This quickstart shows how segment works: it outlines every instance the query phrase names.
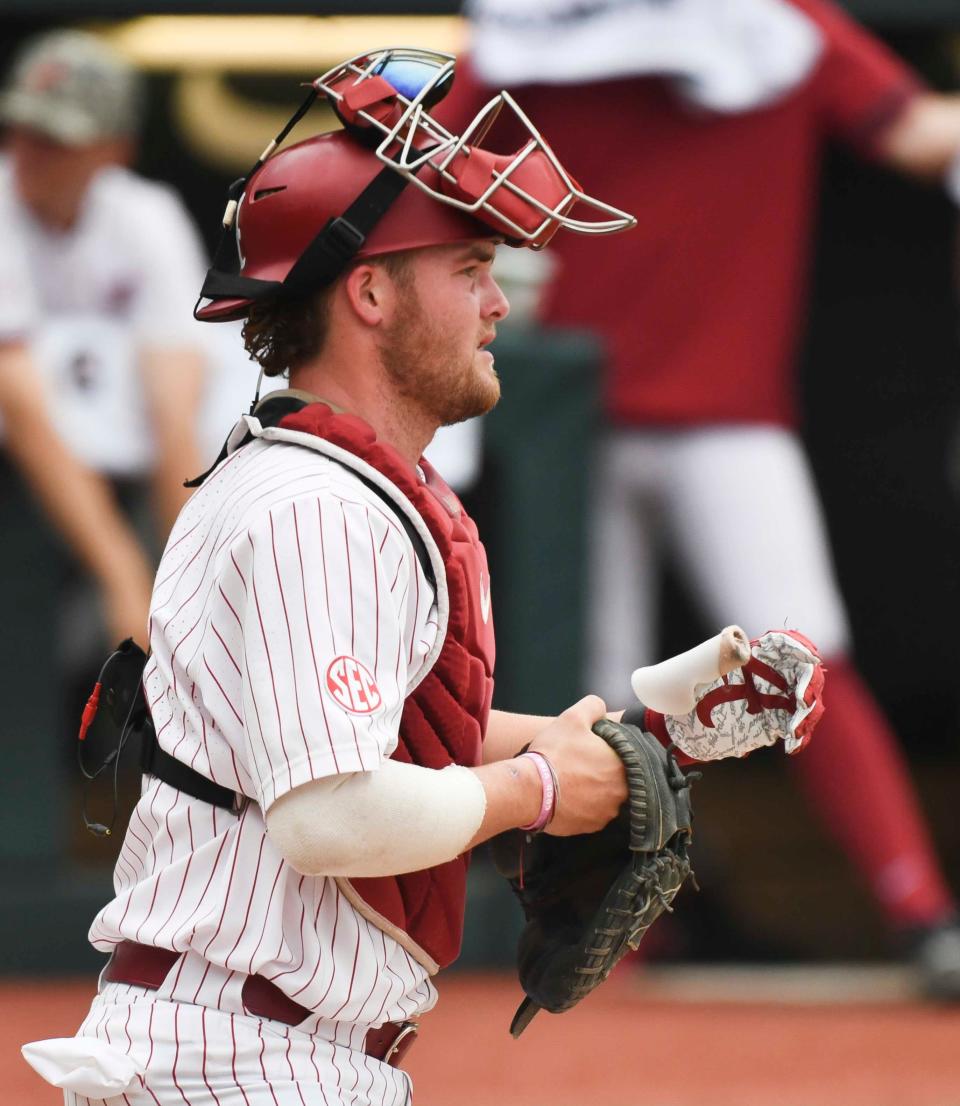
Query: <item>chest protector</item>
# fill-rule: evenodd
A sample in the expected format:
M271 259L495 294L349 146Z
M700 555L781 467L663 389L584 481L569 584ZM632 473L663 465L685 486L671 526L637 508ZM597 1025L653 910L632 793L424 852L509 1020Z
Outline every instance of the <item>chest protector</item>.
M366 464L387 480L379 486L407 515L411 505L426 527L443 569L433 555L439 610L448 609L445 635L430 671L407 696L401 718L398 743L393 759L436 770L454 764L474 766L481 761L481 744L490 709L493 689L494 641L486 556L475 525L450 489L427 463L422 462L425 483L394 448L377 441L374 431L358 417L335 413L323 403L311 403L263 433L264 438L292 441L327 452L349 467L356 457L358 473L369 475ZM395 876L336 881L358 912L400 942L431 973L451 963L459 953L462 938L468 854L422 871ZM300 436L308 434L321 441L309 442Z

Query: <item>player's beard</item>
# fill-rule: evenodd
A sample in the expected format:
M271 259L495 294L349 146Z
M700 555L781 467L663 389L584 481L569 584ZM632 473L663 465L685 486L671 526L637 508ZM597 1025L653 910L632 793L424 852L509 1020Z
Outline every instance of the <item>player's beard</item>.
M500 384L495 370L487 357L478 358L477 345L467 348L426 312L411 280L402 289L402 305L397 321L385 330L379 351L384 368L399 394L414 401L438 426L451 425L485 413L496 404L500 396ZM483 335L477 334L477 344Z

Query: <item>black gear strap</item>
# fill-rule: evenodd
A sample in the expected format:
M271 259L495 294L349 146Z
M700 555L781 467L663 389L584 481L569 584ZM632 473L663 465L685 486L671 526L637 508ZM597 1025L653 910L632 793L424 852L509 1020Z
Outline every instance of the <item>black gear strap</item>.
M144 773L155 777L172 787L202 801L227 810L236 810L243 797L232 790L219 785L188 765L165 752L158 744L152 720L149 716L141 732L141 768ZM144 695L141 683L140 695Z
M93 781L106 769L113 765L113 814L108 824L91 821L86 814L86 793L84 797L84 823L97 836L108 836L112 831L118 803L116 774L122 752L131 736L140 743L140 765L143 772L153 776L197 799L228 810L236 810L241 797L166 753L158 744L154 725L146 700L143 677L148 655L131 639L125 639L111 654L102 667L96 686L84 712L78 743L78 756L82 773L86 781ZM92 770L87 767L83 753L89 730L96 722L97 745L107 750L100 766Z
M333 281L362 248L373 229L406 188L409 179L386 167L378 173L341 216L330 220L302 253L283 281L284 294L296 297Z
M407 186L409 180L389 167L384 167L362 191L342 215L330 219L311 241L282 281L267 281L240 275L240 262L236 235L231 228L224 228L213 264L206 275L198 300L238 297L260 300L269 298L297 299L334 281L361 249L370 233ZM230 198L238 200L248 180L242 179L231 185Z

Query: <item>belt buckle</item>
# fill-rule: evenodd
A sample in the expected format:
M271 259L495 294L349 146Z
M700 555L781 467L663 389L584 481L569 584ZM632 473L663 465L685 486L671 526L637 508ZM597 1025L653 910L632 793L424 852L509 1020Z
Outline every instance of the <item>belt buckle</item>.
M382 1062L391 1066L391 1060L398 1052L407 1050L404 1048L401 1050L404 1040L412 1044L411 1038L416 1036L418 1032L418 1023L411 1021L407 1021L402 1023L397 1034L382 1059Z

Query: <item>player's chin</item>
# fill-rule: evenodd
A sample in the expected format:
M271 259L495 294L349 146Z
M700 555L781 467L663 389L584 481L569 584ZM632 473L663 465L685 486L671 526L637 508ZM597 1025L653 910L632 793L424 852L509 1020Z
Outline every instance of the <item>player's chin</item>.
M480 350L476 375L477 391L482 394L487 404L486 410L488 410L498 402L501 392L500 380L494 365L494 360L492 354L485 350Z
M447 426L454 425L486 414L495 406L499 399L499 389L494 390L475 391L466 396L459 397L457 403L447 403L442 411L437 412L437 421L440 426Z
M496 405L500 398L500 382L490 360L476 367L470 386L463 389L457 398L457 409L456 418L450 421L461 421L486 414Z
M475 370L478 376L488 378L497 382L497 389L499 393L499 378L495 366L494 357L491 351L487 349L478 349L475 356L474 361Z

